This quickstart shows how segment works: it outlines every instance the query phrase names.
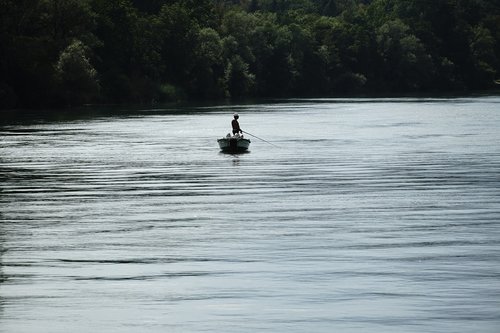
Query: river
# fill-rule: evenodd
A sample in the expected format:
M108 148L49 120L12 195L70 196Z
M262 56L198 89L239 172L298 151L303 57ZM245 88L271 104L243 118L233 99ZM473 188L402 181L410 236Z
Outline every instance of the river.
M500 96L455 98L317 99L271 101L262 103L139 108L99 107L8 116L0 120L0 333L47 332L395 332L500 332ZM238 112L242 129L274 145L251 136L250 152L236 155L220 153L216 140L229 132L233 112Z

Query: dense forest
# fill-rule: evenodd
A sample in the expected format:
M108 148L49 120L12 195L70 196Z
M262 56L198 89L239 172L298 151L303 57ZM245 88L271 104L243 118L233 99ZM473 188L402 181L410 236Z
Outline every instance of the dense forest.
M444 92L463 92L494 88L500 75L500 1L494 0L183 0L0 0L0 108L74 106L89 103L149 103L182 100L252 97L333 96L352 94L392 94Z

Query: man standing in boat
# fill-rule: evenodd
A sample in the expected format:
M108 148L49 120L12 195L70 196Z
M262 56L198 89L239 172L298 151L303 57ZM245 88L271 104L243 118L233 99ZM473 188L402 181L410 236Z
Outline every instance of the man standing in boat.
M243 133L243 132L240 127L238 120L239 116L236 112L234 115L234 119L232 121L232 131L233 135L235 135L239 133Z

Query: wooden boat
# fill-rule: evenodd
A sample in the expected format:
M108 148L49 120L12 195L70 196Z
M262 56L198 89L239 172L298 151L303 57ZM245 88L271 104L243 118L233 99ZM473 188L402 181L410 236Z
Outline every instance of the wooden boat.
M228 152L232 153L239 152L244 152L248 150L251 141L250 140L245 138L241 135L239 135L231 136L229 133L226 137L218 139L217 141L221 150L224 152Z

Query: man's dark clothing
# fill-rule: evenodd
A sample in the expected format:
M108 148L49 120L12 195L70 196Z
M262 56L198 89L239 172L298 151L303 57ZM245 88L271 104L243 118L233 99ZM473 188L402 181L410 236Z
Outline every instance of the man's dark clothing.
M240 129L239 122L238 123L237 119L233 119L232 122L232 127L233 129L232 132L234 136L236 134L243 131Z

